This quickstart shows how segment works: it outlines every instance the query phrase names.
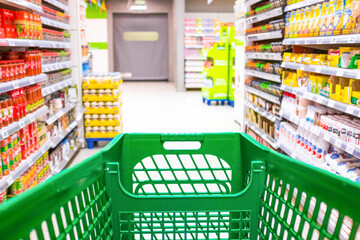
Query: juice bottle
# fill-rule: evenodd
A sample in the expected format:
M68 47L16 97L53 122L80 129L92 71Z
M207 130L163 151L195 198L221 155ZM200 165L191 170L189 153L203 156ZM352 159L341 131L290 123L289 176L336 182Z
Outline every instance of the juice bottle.
M329 3L323 3L322 6L321 17L319 26L319 30L316 30L315 35L315 37L317 33L318 35L316 36L325 36L326 32L326 25L329 12Z
M329 3L328 15L326 25L326 36L330 36L333 35L333 32L335 28L334 24L335 16L335 0L331 0Z
M309 37L315 37L319 36L320 26L322 10L323 5L321 4L317 4L315 8L315 17L314 22L312 27L314 28L310 29Z

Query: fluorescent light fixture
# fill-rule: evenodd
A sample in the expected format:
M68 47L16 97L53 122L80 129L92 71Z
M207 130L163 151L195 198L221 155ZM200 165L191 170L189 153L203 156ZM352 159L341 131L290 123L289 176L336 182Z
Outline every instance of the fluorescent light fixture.
M147 10L147 5L131 5L130 8L131 11L143 11Z

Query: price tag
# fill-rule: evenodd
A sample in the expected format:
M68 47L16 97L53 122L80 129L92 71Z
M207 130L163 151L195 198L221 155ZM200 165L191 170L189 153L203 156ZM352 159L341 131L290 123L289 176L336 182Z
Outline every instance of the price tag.
M305 44L310 44L310 39L306 39L305 42Z
M329 142L331 137L330 136L329 134L325 134L324 136L324 140L328 142Z
M296 38L295 43L297 46L300 42L300 40L298 39L297 40Z
M335 146L339 147L340 149L342 145L342 141L339 139L338 138L335 142Z
M334 108L335 105L335 101L331 100L329 100L328 105L329 107Z
M15 89L19 88L19 83L16 81L14 81L13 84L13 88Z
M302 119L302 121L300 121L299 125L300 123L300 127L305 128L305 123Z
M337 74L335 75L339 76L343 76L345 71L344 69L339 69L338 71L337 69Z
M30 168L33 164L33 163L34 162L30 161L30 158L27 162L27 164Z
M347 106L346 109L346 113L347 113L352 115L354 113L355 109L355 107L351 106Z
M322 67L321 66L317 66L315 70L315 72L320 73L322 69Z
M1 134L2 138L3 139L7 138L9 135L8 131L4 130Z
M58 118L62 116L63 114L63 112L61 111L57 113L56 114L57 119Z
M34 115L31 115L29 116L30 122L34 122L35 120L35 119Z
M14 40L10 40L9 38L8 42L9 46L15 46L15 41Z
M335 44L337 42L337 38L331 38L330 42L331 44Z
M34 41L30 40L28 42L30 47L31 46L35 46L35 45Z
M11 185L14 181L13 177L12 176L8 176L6 181L8 185Z
M25 127L25 125L24 121L19 121L19 128L21 129Z
M32 77L30 77L29 80L30 84L35 84L35 79Z
M320 37L317 39L317 44L322 44L323 39Z
M356 39L356 37L352 36L348 38L348 43L355 43Z
M300 70L304 71L305 70L305 66L303 65L301 65L299 69Z
M360 79L360 73L358 73L356 77L356 79Z
M346 143L346 147L345 151L351 154L353 154L354 150L354 146L352 146L352 145L348 143L347 145Z

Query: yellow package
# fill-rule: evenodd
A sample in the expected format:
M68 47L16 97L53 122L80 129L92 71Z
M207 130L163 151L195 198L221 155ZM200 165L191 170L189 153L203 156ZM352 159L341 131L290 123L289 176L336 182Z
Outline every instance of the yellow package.
M353 34L357 34L360 33L360 0L353 0L352 9L352 15L355 21L355 27L353 28L351 33Z
M290 22L290 12L287 12L286 14L285 23L284 34L284 38L289 38Z
M345 0L344 13L343 17L343 21L342 34L348 34L352 33L353 30L351 29L355 29L356 25L356 19L354 18L356 14L352 12L354 0Z
M302 63L305 64L311 64L312 58L313 58L313 54L304 54L304 57Z
M309 17L308 28L306 34L305 38L306 37L312 37L314 33L314 27L316 18L315 13L315 11L316 7L314 6L313 5L310 9L309 13Z
M300 9L299 20L299 22L297 32L297 37L301 37L302 31L303 31L304 17L304 9Z
M298 54L292 53L291 55L290 62L296 62L296 59Z
M295 22L295 13L296 15L295 11L292 11L290 15L290 19L289 34L289 38L294 38L294 34Z
M298 87L297 74L295 72L285 71L283 73L283 84L293 87Z
M309 37L312 37L319 36L320 26L321 18L322 8L322 4L317 4L315 8L315 15L314 22L312 28L313 29L310 29Z
M343 0L336 0L335 5L334 25L334 27L333 35L340 35L342 30L343 24L343 10L344 12L343 4Z
M293 32L293 36L294 38L298 38L298 32L300 25L300 15L301 11L300 10L296 10L295 17L295 23Z
M309 30L310 13L310 8L308 7L307 6L304 10L304 18L302 26L302 30L300 34L300 37L307 37Z
M317 31L315 32L315 36L325 36L326 32L326 26L328 15L329 3L324 3L322 4L321 17L319 27L319 31ZM316 35L317 34L319 35Z
M302 63L303 57L304 59L304 54L296 54L296 57L295 62L298 63Z
M335 8L335 0L331 0L329 3L328 15L326 23L326 36L330 36L333 35L334 27Z
M283 54L283 61L286 62L290 62L291 60L292 53L286 52Z

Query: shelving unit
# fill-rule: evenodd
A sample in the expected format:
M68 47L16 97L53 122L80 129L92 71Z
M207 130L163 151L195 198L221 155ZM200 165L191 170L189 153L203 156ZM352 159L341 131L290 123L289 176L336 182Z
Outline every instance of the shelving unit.
M275 103L280 105L280 97L270 94L264 92L249 86L245 86L245 91L256 95L271 102Z
M69 10L69 6L66 5L56 0L43 0L43 1L53 5L60 9L64 10L66 12L70 11Z
M69 163L70 159L74 158L74 157L79 151L81 146L79 145L81 144L77 144L73 149L71 149L68 156L56 165L54 170L50 173L50 177L54 176L62 171L66 166Z
M281 7L274 9L267 12L250 17L245 19L246 23L251 24L251 23L255 23L269 19L279 16L281 16L283 13L283 8Z
M70 78L62 81L49 86L42 89L42 93L44 97L45 96L57 91L58 91L66 87L70 86L74 84L74 82L72 78Z
M245 101L245 105L249 107L251 109L257 112L261 115L273 122L279 121L282 119L270 113L266 110L260 107L259 107L252 103L248 101Z
M283 36L282 31L272 31L274 32L260 33L248 35L246 37L248 41L259 41L266 40L277 39L281 39Z
M49 64L44 65L42 66L43 72L49 72L72 67L72 62L70 61L66 61L64 62L60 62Z
M42 24L44 25L53 27L66 30L70 30L70 25L65 23L53 20L42 16L41 19Z
M36 76L30 77L26 77L21 79L8 82L1 83L0 86L0 93L8 92L9 91L24 87L28 86L48 80L47 79L47 75L45 74L41 74Z
M329 45L350 44L359 44L360 42L360 34L353 34L349 35L329 36L316 37L296 38L284 39L283 42L284 45Z
M281 83L281 76L279 75L267 73L259 71L246 69L245 72L246 75L252 76L267 80L278 83Z
M48 117L48 119L46 121L47 124L49 125L53 123L57 120L62 116L71 110L75 107L75 105L71 103L69 103L66 107L54 114Z
M245 120L245 124L249 127L259 136L263 139L270 145L275 149L278 149L279 147L276 140L275 139L271 137L261 129L255 125L251 122L247 120Z
M0 47L31 47L50 48L54 48L58 49L65 48L70 48L72 43L68 42L51 41L45 40L36 40L16 39L12 39L6 38L4 39L0 39Z
M245 54L248 59L255 59L268 60L272 60L281 61L282 59L282 54L280 53L264 53L250 52Z
M43 12L43 10L41 6L37 5L25 0L5 0L7 4L11 5L10 6L14 5L14 7L28 9L33 10L37 12Z

